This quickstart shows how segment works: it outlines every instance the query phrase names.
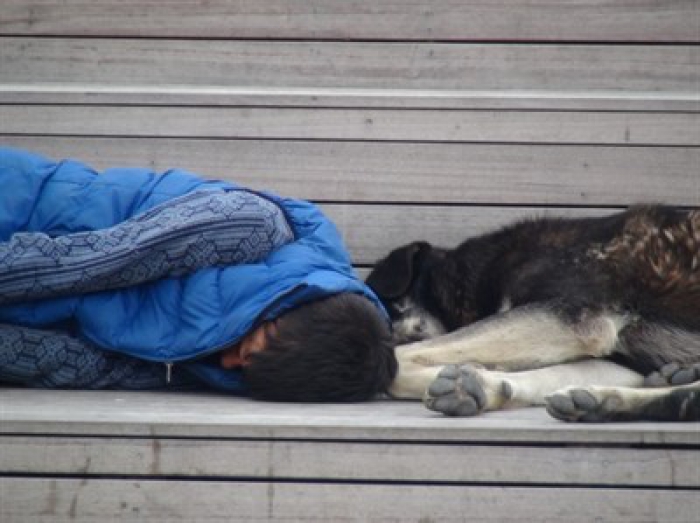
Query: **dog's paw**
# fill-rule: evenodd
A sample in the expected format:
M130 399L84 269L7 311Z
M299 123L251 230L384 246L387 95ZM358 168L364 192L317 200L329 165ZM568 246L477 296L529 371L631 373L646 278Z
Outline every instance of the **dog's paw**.
M424 398L424 404L430 409L451 416L473 416L485 410L492 410L500 406L512 396L512 387L507 380L493 377L489 371L469 365L456 366L451 364L443 369L429 387Z
M605 389L594 387L581 388L570 387L556 392L545 398L547 412L553 417L565 421L585 421L590 422L609 421L615 419L624 401L621 395L613 389Z
M677 363L670 363L665 365L645 378L644 383L645 387L657 387L683 385L697 381L700 381L700 364L686 365L681 365Z

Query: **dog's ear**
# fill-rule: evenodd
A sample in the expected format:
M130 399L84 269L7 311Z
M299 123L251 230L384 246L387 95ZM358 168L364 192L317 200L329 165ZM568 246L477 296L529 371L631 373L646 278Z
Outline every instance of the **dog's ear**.
M419 268L421 261L432 248L428 242L415 242L396 249L385 258L379 261L365 282L377 293L380 298L387 299L394 299L406 294Z

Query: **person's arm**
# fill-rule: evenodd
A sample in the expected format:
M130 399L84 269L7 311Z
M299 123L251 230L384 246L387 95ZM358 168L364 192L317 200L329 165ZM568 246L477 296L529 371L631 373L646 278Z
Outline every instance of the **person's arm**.
M40 388L145 390L171 388L181 389L196 387L196 382L186 373L174 373L170 377L163 363L149 362L99 349L88 342L71 336L65 332L54 330L42 330L4 324L0 324L0 383Z
M295 238L283 213L277 205L253 192L237 191L200 191L169 201L110 228L51 237L40 232L17 233L0 245L0 305L127 287L167 277L182 276L203 268L254 262L265 258L269 253Z

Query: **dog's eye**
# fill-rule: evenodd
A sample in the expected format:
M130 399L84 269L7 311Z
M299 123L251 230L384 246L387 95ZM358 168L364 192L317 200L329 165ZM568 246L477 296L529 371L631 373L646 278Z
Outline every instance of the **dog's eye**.
M398 301L393 303L393 307L394 311L398 314L402 314L408 311L412 308L412 305L410 301L406 299L402 299L404 300Z

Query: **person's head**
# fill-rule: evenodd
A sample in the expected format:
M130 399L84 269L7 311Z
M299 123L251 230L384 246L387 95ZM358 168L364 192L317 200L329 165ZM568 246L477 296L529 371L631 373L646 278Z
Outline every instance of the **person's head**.
M391 341L390 327L375 305L365 297L355 294L343 293L299 306L284 314L276 321L257 331L247 342L249 346L245 352L242 364L245 381L253 398L275 401L325 402L364 401L387 389L396 374L397 364ZM253 342L256 335L259 343Z

